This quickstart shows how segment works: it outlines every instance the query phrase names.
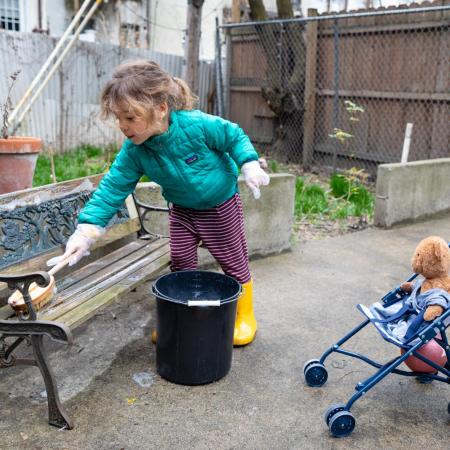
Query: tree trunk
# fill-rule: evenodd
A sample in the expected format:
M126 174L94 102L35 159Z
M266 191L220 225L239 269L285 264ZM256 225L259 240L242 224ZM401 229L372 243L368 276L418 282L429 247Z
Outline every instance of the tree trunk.
M188 0L187 27L187 38L188 40L186 50L186 61L187 65L186 70L186 81L194 93L198 93L199 73L199 55L200 45L201 29L202 7L205 0Z
M250 14L252 20L256 21L267 20L267 14L263 0L249 0Z
M273 149L273 156L281 162L300 162L303 143L304 86L305 80L305 70L306 52L303 34L303 25L296 23L288 24L275 24L259 25L255 27L266 56L268 66L265 83L262 87L262 94L268 105L276 116L276 138ZM266 21L268 17L263 0L249 0L252 19L256 21ZM283 19L294 18L293 11L290 0L277 0L278 16Z
M291 0L276 0L278 16L281 19L287 19L292 18L294 17L292 5Z

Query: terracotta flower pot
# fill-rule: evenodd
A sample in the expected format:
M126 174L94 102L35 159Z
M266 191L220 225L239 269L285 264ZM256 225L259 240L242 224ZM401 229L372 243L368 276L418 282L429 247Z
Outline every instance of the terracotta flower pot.
M32 137L10 137L7 139L0 139L0 194L30 188L32 184L37 158L42 149L42 143L41 139Z

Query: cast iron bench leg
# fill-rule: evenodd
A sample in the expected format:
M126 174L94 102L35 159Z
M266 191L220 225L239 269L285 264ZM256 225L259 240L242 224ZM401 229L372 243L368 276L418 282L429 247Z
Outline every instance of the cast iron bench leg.
M53 372L48 362L44 347L42 335L31 335L31 342L36 361L44 380L47 395L49 419L49 424L60 428L73 429L73 423L64 409L60 401L58 391Z
M45 321L39 321L29 293L29 286L34 282L43 287L48 285L50 280L48 273L44 272L29 273L29 274L0 276L0 281L6 282L11 290L17 289L22 293L28 312L27 317L20 313L18 321L10 320L0 321L0 336L14 336L19 338L10 350L3 348L2 352L11 356L11 351L21 342L20 338L26 338L31 342L34 354L35 360L31 361L23 359L21 364L30 364L38 366L43 377L46 389L50 424L60 428L73 429L73 424L61 404L59 397L55 378L48 361L43 342L43 336L46 335L54 340L71 344L73 339L69 328L64 325ZM9 358L12 365L21 361Z

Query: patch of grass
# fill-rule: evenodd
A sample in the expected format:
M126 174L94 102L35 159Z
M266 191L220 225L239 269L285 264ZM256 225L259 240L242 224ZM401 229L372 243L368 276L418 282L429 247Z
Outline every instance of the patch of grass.
M54 160L56 181L60 182L105 172L113 161L117 153L117 148L112 148L104 149L88 145L83 145L73 151L61 154L54 154ZM41 186L53 182L51 175L51 162L49 154L42 154L38 156L33 183L33 187Z
M306 219L312 222L318 219L333 220L345 219L351 216L361 217L366 216L370 218L373 216L374 202L373 194L364 186L363 181L357 177L361 177L361 172L349 171L348 173L332 175L327 183L308 183L305 178L299 177L296 180L295 215L298 220Z
M327 210L328 206L328 201L327 196L325 190L321 186L317 184L313 184L305 185L303 184L302 188L298 191L298 195L296 197L296 204L295 209L297 215L322 214Z
M349 180L344 176L340 174L333 174L330 179L329 185L330 183L331 193L336 197L342 197L347 195L349 190Z

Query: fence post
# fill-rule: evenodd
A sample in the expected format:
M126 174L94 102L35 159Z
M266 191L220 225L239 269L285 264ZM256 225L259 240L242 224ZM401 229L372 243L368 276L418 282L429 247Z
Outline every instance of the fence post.
M220 33L219 20L217 16L215 20L216 28L216 40L215 61L216 89L217 109L217 113L220 117L224 117L224 113L223 102L224 104L223 95L223 90L222 67L221 39Z
M230 108L231 98L231 79L233 59L234 55L233 50L232 38L233 28L228 28L230 29L225 29L226 56L225 57L225 78L223 86L224 104L224 116L222 117L229 119L231 107Z
M340 65L340 57L339 42L340 38L339 33L339 21L337 17L334 20L333 34L334 56L334 72L333 76L334 84L333 107L333 128L334 130L339 128L339 117L340 83L340 75L339 71ZM333 153L333 157L332 164L333 172L336 168L337 164L338 153L340 148L340 143L338 139L334 139Z
M317 42L318 20L307 22L306 29L306 56L305 79L305 88L304 103L305 103L303 143L303 167L309 169L312 163L314 150L315 113L316 95L316 76L317 54ZM316 9L308 9L308 17L317 16L318 14Z

